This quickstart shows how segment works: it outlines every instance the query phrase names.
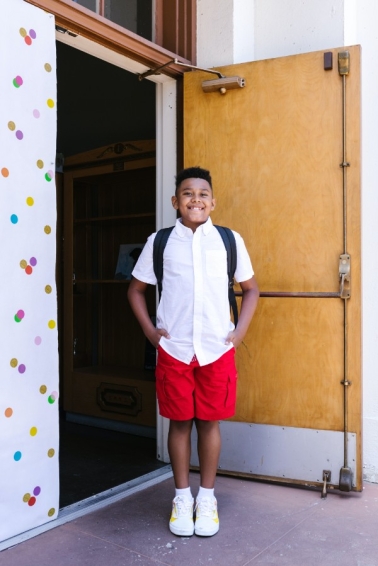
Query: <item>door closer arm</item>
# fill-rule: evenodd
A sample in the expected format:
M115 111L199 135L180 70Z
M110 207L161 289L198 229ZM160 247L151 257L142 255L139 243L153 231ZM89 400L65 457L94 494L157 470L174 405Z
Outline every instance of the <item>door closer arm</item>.
M138 77L140 81L149 76L159 74L162 69L173 63L181 66L218 75L218 79L206 80L202 82L202 88L205 93L214 92L219 92L224 95L228 90L242 88L245 86L245 79L238 76L227 77L217 70L211 69L206 69L192 65L180 62L175 58L160 66L154 69L151 69L139 75Z

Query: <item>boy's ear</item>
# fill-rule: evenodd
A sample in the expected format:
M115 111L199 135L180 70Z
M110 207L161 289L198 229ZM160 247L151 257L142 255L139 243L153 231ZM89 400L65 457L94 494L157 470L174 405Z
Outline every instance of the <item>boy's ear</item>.
M174 209L178 210L178 200L176 196L175 195L171 197L171 199L172 205Z
M216 200L214 197L212 200L212 205L211 210L214 210L216 205Z

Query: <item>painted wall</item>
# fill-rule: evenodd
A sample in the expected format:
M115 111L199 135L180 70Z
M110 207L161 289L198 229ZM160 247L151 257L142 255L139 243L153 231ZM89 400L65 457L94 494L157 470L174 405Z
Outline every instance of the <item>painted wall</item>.
M378 192L376 188L376 133L378 129L378 113L375 108L378 97L378 74L375 68L376 51L378 47L378 33L376 25L378 18L378 4L373 0L303 0L251 0L246 4L245 0L198 0L198 26L197 30L198 54L197 65L210 67L255 60L284 56L346 45L361 44L362 48L362 194L363 336L363 446L364 477L366 481L378 482L378 381L377 377L378 357L378 280L376 276L378 272L378 234L376 228L376 216L378 209Z

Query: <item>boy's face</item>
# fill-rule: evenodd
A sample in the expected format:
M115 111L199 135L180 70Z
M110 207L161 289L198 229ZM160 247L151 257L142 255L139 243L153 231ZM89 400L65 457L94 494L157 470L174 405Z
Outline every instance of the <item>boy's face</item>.
M206 222L211 212L215 207L215 200L213 196L212 190L209 184L206 180L199 178L188 178L181 182L176 192L176 195L172 197L172 204L175 209L179 211L182 219L182 223L187 227L195 231L197 227Z

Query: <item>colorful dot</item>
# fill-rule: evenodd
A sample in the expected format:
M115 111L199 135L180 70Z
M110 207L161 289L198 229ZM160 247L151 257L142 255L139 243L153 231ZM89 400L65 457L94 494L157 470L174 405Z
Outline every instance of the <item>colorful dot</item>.
M35 118L39 118L40 117L40 113L38 109L34 109L33 111L33 115Z
M18 368L19 373L23 374L23 372L24 374L26 370L26 366L24 364L20 364Z
M56 322L54 320L50 320L48 323L48 327L51 329L54 329L56 325Z
M48 99L47 102L47 104L49 108L53 108L55 104L53 100L52 99Z
M50 458L54 457L55 453L55 450L51 448L51 449L48 450L47 454L49 458Z
M26 44L29 45L33 44L32 43L32 38L31 40L30 36L26 35L25 39L24 39Z
M31 496L30 493L25 493L27 494L24 494L23 498L23 502L27 503L29 500Z
M36 486L33 491L33 493L36 497L37 496L41 493L41 488L38 486Z
M31 197L27 197L26 202L28 206L33 206L34 204L34 199Z
M43 161L39 159L36 163L38 168L42 169L44 165L44 162Z
M14 315L14 319L16 322L20 322L22 320L16 315L18 314Z
M27 265L26 269L25 267L25 273L28 275L32 274L33 269L32 268L30 265Z
M24 269L28 266L27 265L26 259L25 261L24 259L20 261L20 266L23 270Z
M37 432L37 428L36 427L32 427L30 430L30 435L32 436L36 436L38 431Z
M16 76L13 80L13 85L17 88L18 88L23 85L23 80L21 76Z
M52 179L51 175L50 177L50 172L47 172L45 175L46 182L47 180L49 183Z
M21 130L17 130L15 136L16 134L16 138L19 140L22 140L23 138L23 132Z
M36 39L37 36L35 31L34 29L30 29L29 32L29 34L32 39Z
M36 336L34 340L34 341L36 345L40 345L42 341L42 340L40 336Z
M30 265L34 267L37 265L37 259L35 257L31 257L29 261Z
M13 414L13 409L11 408L7 408L4 413L5 415L5 417L10 418Z
M19 319L23 319L25 315L25 314L24 310L21 309L17 311L16 315Z
M46 285L45 287L45 291L48 295L49 294L52 292L52 287L50 285Z
M47 224L44 228L44 232L47 234L50 234L51 232L51 227L48 225Z
M23 454L19 451L17 451L13 454L15 455L13 456L15 461L19 461L21 459L22 455Z
M31 496L28 502L28 505L31 506L33 506L36 502L36 498L33 496L32 498Z
M24 28L20 28L19 32L22 37L26 37L27 33L27 32Z
M16 358L12 358L10 361L10 364L12 368L18 367L17 366L18 364L18 360Z
M4 167L4 168L1 169L1 173L4 178L5 176L5 178L9 176L9 171L8 169Z
M55 390L54 392L52 392L48 398L48 402L51 404L53 404L56 400L58 398L58 394Z
M16 127L15 123L13 121L9 121L11 122L8 122L8 128L12 131L14 131Z
M47 390L47 389L46 385L42 385L39 390L41 394L45 394Z
M51 517L55 514L55 508L51 508L48 512L48 516Z
M52 68L50 64L49 63L45 63L44 68L47 72L51 72Z
M18 222L18 216L16 214L12 214L10 218L11 223L13 224L17 224Z

